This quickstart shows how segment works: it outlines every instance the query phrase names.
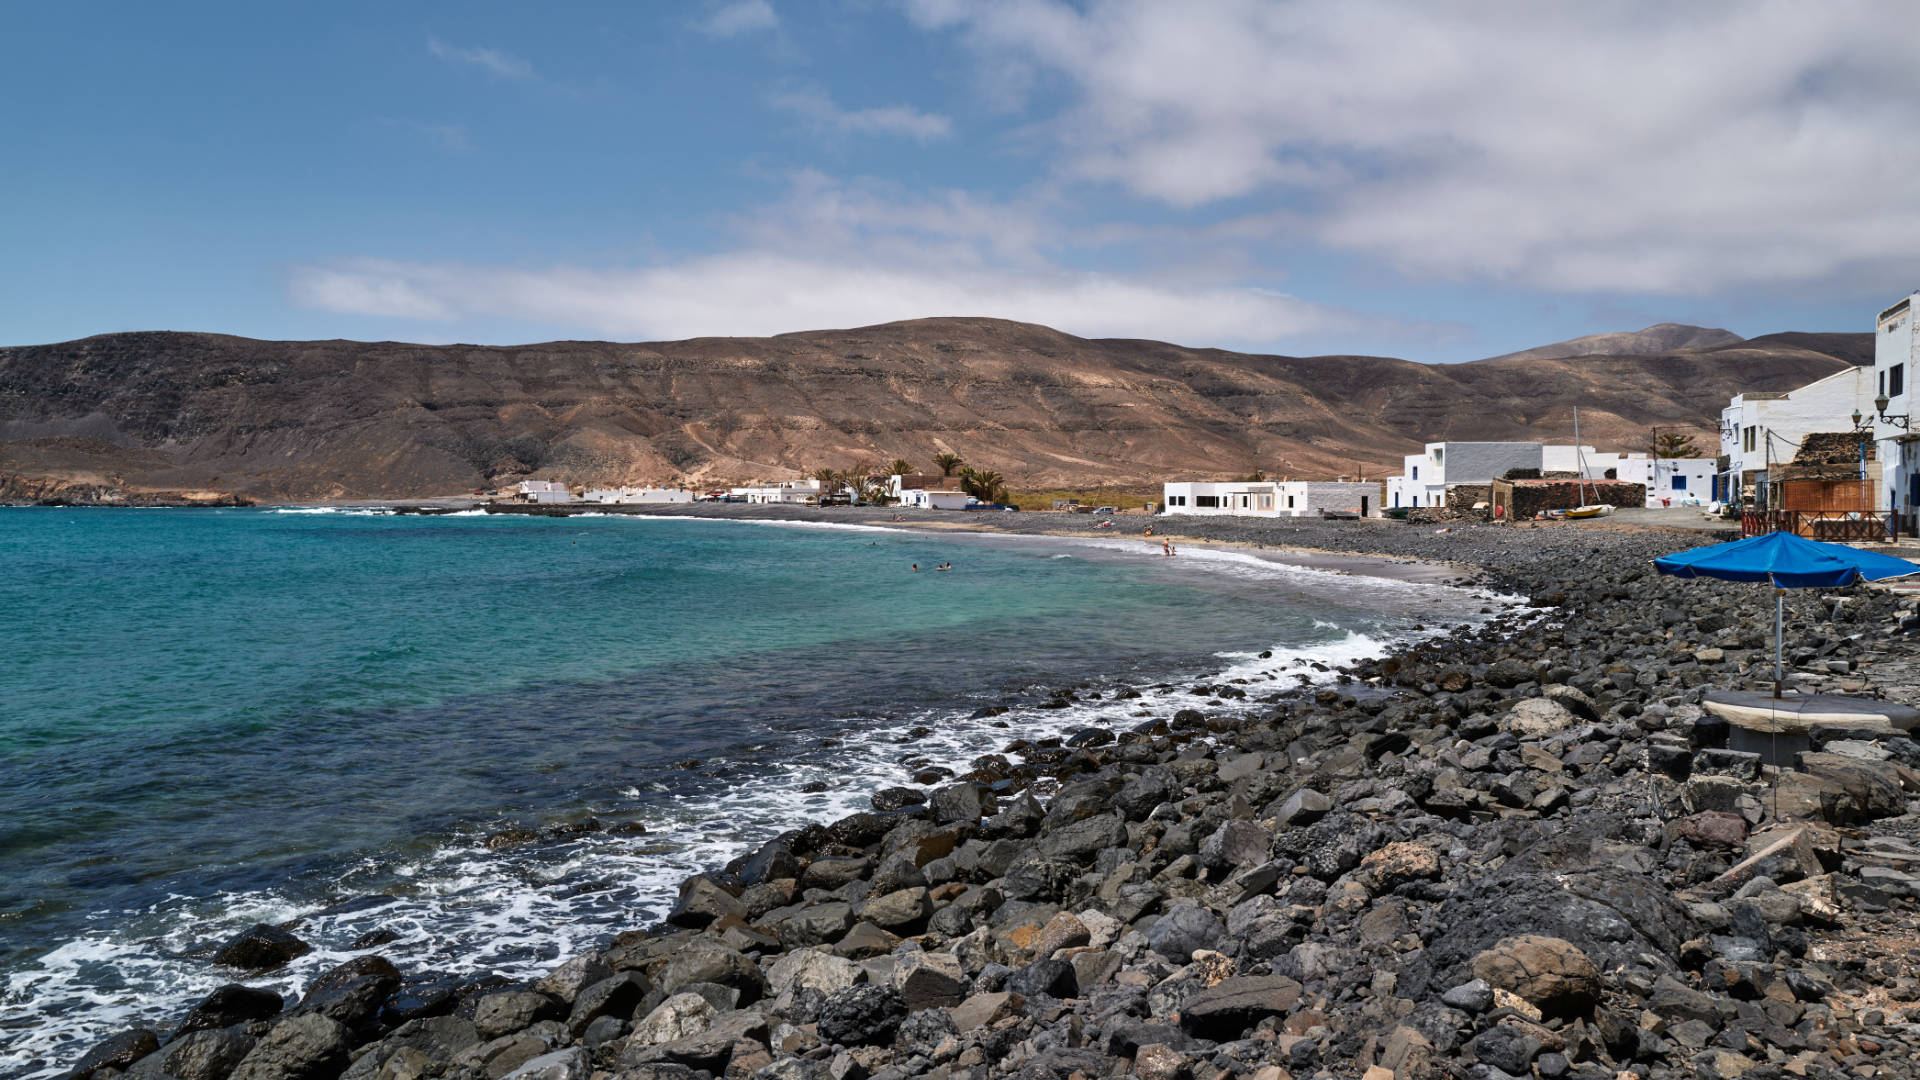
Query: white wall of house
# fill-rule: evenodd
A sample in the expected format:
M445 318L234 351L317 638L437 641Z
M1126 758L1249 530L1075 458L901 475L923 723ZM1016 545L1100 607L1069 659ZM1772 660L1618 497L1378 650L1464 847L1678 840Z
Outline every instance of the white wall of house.
M1884 419L1873 402L1860 411L1874 416L1874 433L1882 483L1889 509L1900 515L1904 527L1910 531L1920 524L1920 434L1900 426L1896 421L1910 422L1915 399L1913 383L1920 363L1920 336L1915 335L1915 310L1920 307L1920 292L1916 292L1881 313L1876 322L1875 358L1869 398L1887 397Z
M899 488L892 497L898 500L897 505L903 508L945 510L966 510L968 498L965 492L911 488Z
M1809 433L1851 430L1853 411L1871 416L1881 349L1892 335L1884 331L1876 337L1876 368L1852 367L1783 394L1749 393L1735 396L1721 414L1721 453L1730 460L1719 484L1723 498L1736 496L1743 485L1754 486L1772 463L1790 463L1803 440Z
M620 487L589 490L581 497L585 502L608 504L668 504L693 502L694 493L677 489L645 487Z
M1453 442L1427 443L1424 454L1405 456L1402 475L1388 479L1387 501L1389 508L1444 506L1446 488L1460 484L1485 484L1515 469L1542 469L1543 444L1515 442Z
M1377 516L1380 510L1380 486L1376 483L1329 481L1286 481L1276 485L1275 510L1281 516L1315 516L1324 511L1357 512L1367 516Z
M1171 482L1163 484L1163 503L1168 514L1275 516L1275 481L1255 482Z
M821 485L818 479L765 485L752 485L733 488L731 494L742 497L750 504L804 504L817 501L821 493Z
M1619 460L1615 467L1617 480L1645 485L1647 506L1706 504L1714 500L1713 483L1716 473L1715 460L1707 458L1653 458L1647 454L1631 453L1618 456Z

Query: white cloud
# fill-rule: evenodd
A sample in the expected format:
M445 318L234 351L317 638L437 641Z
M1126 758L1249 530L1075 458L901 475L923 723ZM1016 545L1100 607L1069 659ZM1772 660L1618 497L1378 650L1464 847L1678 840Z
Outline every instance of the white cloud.
M1047 199L999 204L958 190L906 196L885 187L842 183L815 172L795 175L789 197L733 219L733 250L641 267L509 267L362 258L297 269L289 282L290 298L302 306L343 313L410 318L446 323L503 316L610 337L663 339L711 335L759 335L935 316L999 317L1040 323L1081 335L1142 337L1261 348L1297 335L1382 329L1383 320L1367 319L1222 275L1101 273L1069 267L1049 253L1072 248L1075 238L1055 223Z
M430 37L426 47L432 55L450 64L476 67L494 76L519 81L530 81L536 77L532 66L526 61L494 49L482 47L467 48L452 45Z
M906 136L924 142L949 136L952 132L951 120L943 115L922 112L906 105L850 110L842 110L824 93L811 91L776 95L771 99L773 106L799 114L817 129L847 134L870 134Z
M1875 264L1911 267L1920 214L1913 179L1920 171L1920 79L1907 33L1912 7L1896 0L1810 5L1798 0L1591 4L1426 3L1415 0L1237 0L1179 5L1150 0L1097 0L1080 8L1051 0L908 0L909 15L929 31L960 34L980 59L983 81L1002 87L1064 83L1070 94L1047 128L1062 178L1107 183L1184 210L1238 200L1303 207L1311 237L1329 247L1373 256L1417 276L1485 279L1560 290L1687 293L1828 279Z
M988 316L1040 323L1081 335L1255 343L1351 327L1356 321L1345 314L1277 292L1242 287L1181 284L1065 270L1027 271L985 267L886 264L748 250L643 269L604 270L562 267L523 269L363 260L297 271L290 289L295 303L328 311L449 321L507 316L621 338L670 339L710 335L753 336L936 316Z
M748 33L773 30L780 24L777 13L768 0L739 0L722 6L697 24L702 32L715 37L730 37Z

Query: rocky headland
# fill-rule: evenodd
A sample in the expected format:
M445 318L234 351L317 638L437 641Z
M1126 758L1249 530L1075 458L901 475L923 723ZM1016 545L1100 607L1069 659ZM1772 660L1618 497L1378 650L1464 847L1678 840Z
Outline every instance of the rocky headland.
M298 927L256 927L214 956L236 979L171 1025L118 1034L72 1063L72 1078L495 1080L858 1080L1140 1077L1155 1080L1314 1077L1894 1077L1920 1075L1919 872L1920 744L1890 731L1831 731L1784 772L1727 747L1727 730L1700 709L1702 694L1770 678L1771 597L1763 587L1660 578L1650 559L1713 537L1654 530L1460 525L1448 531L1368 523L1159 521L1171 534L1446 560L1526 602L1478 628L1429 627L1435 637L1298 687L1272 682L1192 686L1137 726L1028 743L1017 730L964 774L872 793L872 810L791 830L731 864L687 880L663 925L636 926L528 984L396 970L369 938L364 954L314 981L296 1001L246 987L246 976L305 950ZM1857 586L1788 594L1788 661L1801 688L1916 698L1915 601ZM1013 514L1025 529L1084 527Z

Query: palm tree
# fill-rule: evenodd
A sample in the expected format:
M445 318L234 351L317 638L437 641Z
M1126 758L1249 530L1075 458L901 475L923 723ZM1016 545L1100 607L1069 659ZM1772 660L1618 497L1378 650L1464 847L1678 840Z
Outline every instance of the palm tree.
M984 502L995 503L1003 501L1005 493L1004 479L999 473L992 471L976 471L969 469L963 473L962 486L967 493Z
M933 458L933 464L941 470L943 477L952 476L955 470L965 463L962 458L950 452L943 452Z
M895 458L889 465L887 471L887 475L903 475L910 474L913 470L912 465L904 459Z

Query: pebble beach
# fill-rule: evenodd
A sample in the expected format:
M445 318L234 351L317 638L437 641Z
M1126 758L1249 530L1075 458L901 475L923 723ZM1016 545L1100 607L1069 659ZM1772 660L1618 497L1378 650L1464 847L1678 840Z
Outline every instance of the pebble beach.
M304 952L298 928L254 927L221 950L234 981L170 1024L116 1034L71 1064L73 1078L595 1080L1149 1077L1158 1080L1256 1078L1909 1076L1920 1048L1920 744L1893 730L1832 732L1782 770L1728 744L1727 728L1700 708L1704 693L1770 683L1772 598L1765 588L1659 577L1651 559L1725 536L1634 525L1513 526L1121 517L1108 534L1244 547L1326 570L1472 585L1519 601L1477 626L1437 626L1415 646L1341 668L1316 685L1250 682L1184 686L1160 716L1028 741L1017 731L957 777L872 791L869 809L832 821L802 822L741 858L686 879L666 920L628 928L534 980L441 977L392 965L376 942L290 997L248 988L249 978ZM1902 594L1861 586L1788 593L1786 655L1794 689L1920 702L1920 615ZM892 511L707 506L651 512L892 525ZM998 514L964 519L1003 532L1098 534L1084 515Z

